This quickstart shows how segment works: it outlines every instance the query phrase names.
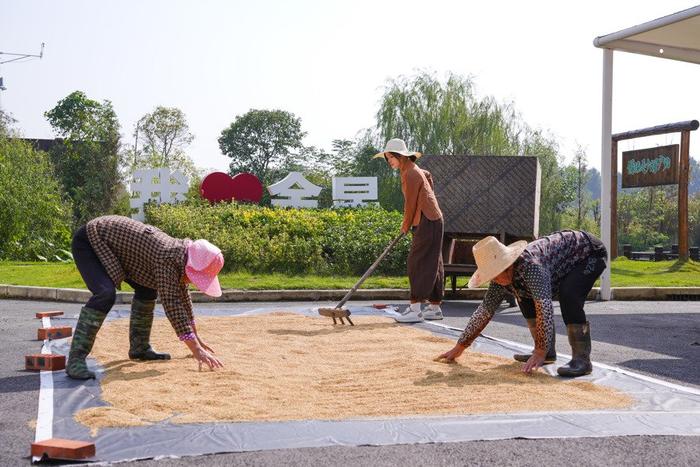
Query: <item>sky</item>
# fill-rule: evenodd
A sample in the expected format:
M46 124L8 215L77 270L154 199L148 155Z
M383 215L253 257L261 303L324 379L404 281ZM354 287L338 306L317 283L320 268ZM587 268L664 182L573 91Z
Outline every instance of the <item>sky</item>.
M474 78L477 96L493 96L500 102L513 103L529 126L546 131L560 143L562 153L569 161L579 146L585 149L590 166L600 168L601 98L603 51L592 46L595 38L694 6L693 1L595 0L584 2L540 1L388 1L381 0L297 1L130 0L108 1L48 0L0 0L0 52L39 54L41 42L46 44L43 58L0 65L7 90L0 92L0 107L18 120L16 126L27 138L50 138L54 136L43 114L72 91L83 90L90 99L111 101L121 124L124 145L132 145L135 121L159 105L183 110L195 138L187 151L199 168L226 171L230 159L220 153L217 140L223 130L249 109L282 109L298 116L307 135L303 143L330 150L333 139L351 139L372 126L387 80L428 70L442 79L450 72ZM700 65L618 52L614 54L613 133L700 118ZM621 142L619 151L680 143L679 134ZM691 157L700 158L700 132L691 133Z

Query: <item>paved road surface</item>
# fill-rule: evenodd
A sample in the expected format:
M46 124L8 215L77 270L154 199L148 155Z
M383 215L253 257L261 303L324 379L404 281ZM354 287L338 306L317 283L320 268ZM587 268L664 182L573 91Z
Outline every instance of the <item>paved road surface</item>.
M569 466L604 465L651 465L696 466L700 457L700 437L659 436L653 437L625 437L568 439L527 440L517 439L509 440L372 447L336 447L295 449L215 455L192 458L140 461L137 466L176 466L193 464L211 466L248 465L260 466L313 465L545 465ZM622 367L679 384L700 388L700 302L597 302L586 306L592 330L593 360ZM23 371L24 354L39 352L40 344L35 340L38 321L32 319L36 311L61 309L68 315L79 313L80 304L0 300L0 326L5 340L0 349L3 363L0 370L0 467L30 464L29 447L34 438L33 421L36 417L39 386L38 374ZM485 330L488 335L524 343L532 341L524 321L516 308L503 308ZM462 327L479 302L449 302L445 306L445 324ZM569 354L563 322L557 317L557 350ZM224 309L258 308L265 304L222 304L212 303L195 306Z

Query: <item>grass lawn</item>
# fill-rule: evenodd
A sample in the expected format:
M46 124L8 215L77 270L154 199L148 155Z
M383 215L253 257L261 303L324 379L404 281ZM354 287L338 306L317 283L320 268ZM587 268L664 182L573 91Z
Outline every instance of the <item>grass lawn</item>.
M673 261L662 261L658 262L648 261L634 261L623 258L612 261L611 281L613 287L634 287L645 286L668 287L700 287L700 263L690 260L685 262Z
M612 287L648 286L665 287L700 286L700 263L692 261L682 263L675 261L650 262L644 261L633 261L622 258L612 262ZM256 290L287 289L350 289L360 276L319 276L315 275L253 274L242 272L220 274L221 288ZM35 262L0 262L0 284L21 285L66 288L86 288L78 272L73 264ZM361 288L408 288L408 279L404 276L372 276L365 281ZM130 290L127 284L123 284L123 290Z
M350 289L360 276L334 276L267 274L254 274L242 272L220 274L219 277L222 288L229 289L263 290L284 289ZM73 263L17 262L1 261L0 266L0 284L68 288L85 288L82 278ZM362 288L408 288L408 277L394 277L372 276L363 283ZM125 283L121 285L124 291L132 289Z

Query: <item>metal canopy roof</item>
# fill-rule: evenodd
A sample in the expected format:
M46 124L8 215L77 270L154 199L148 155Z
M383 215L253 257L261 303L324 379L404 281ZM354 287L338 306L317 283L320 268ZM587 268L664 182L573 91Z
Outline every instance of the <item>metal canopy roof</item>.
M607 35L595 38L594 43L595 47L611 49L700 64L700 5Z
M611 238L611 190L613 177L611 165L612 152L612 119L613 51L616 50L693 63L700 64L700 5L645 23L594 39L594 45L603 49L602 127L601 136L601 238L610 252ZM609 268L603 272L601 279L601 298L608 301L611 297L610 272Z

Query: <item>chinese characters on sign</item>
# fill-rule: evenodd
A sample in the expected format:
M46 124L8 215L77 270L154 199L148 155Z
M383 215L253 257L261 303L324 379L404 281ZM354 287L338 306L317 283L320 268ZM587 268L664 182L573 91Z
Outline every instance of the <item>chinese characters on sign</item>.
M159 203L165 202L166 203L183 200L189 185L188 180L181 171L172 171L168 168L156 168L154 169L139 169L134 172L130 184L131 199L130 200L130 206L134 211L131 217L140 221L144 221L144 214L143 207L147 202L152 201Z
M171 172L167 167L154 169L140 169L134 172L130 186L131 197L130 204L134 211L132 218L144 221L143 205L148 202L165 203L183 200L188 188L188 179L179 171ZM263 186L253 174L242 173L232 177L222 172L212 172L203 179L199 190L202 197L213 203L224 201L244 201L258 203L262 197ZM268 187L273 207L318 208L318 195L323 188L310 182L299 172L291 172L284 178ZM378 198L377 177L333 177L332 182L332 197L334 207L353 207L364 206L371 202L376 202Z
M300 172L292 172L286 177L267 188L272 197L278 196L282 198L273 198L271 203L275 206L305 208L318 208L318 200L314 199L320 194L322 187L315 185L307 180ZM374 201L378 200L377 189L377 177L333 177L332 182L332 194L334 207L355 207L367 205L367 201Z
M678 184L678 179L679 145L669 145L660 147L623 152L622 163L622 188L638 187L673 184Z
M365 206L368 201L375 201L378 199L377 182L377 177L334 177L332 181L332 191L334 206L339 207L348 207Z
M283 197L270 200L274 206L285 207L293 207L314 208L318 207L318 200L304 198L315 198L320 194L322 187L317 186L308 181L300 172L291 172L285 178L274 184L269 186L268 190L271 196L279 196Z

